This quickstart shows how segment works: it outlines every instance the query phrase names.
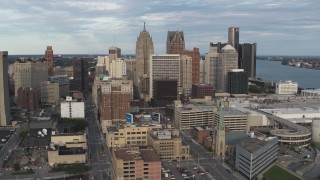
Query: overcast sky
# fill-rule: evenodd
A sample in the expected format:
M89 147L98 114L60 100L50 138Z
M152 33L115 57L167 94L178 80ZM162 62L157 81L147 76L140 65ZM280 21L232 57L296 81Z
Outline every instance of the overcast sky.
M1 0L0 11L0 50L7 50L11 54L44 54L47 45L52 45L55 54L106 54L110 46L116 45L122 49L122 54L134 54L137 36L143 28L143 22L146 22L146 27L153 39L155 53L165 53L167 30L183 30L187 49L199 46L201 54L208 52L210 42L227 42L227 30L229 26L240 27L240 43L250 43L257 42L257 55L320 55L320 0L161 0L156 1L148 0L18 0Z

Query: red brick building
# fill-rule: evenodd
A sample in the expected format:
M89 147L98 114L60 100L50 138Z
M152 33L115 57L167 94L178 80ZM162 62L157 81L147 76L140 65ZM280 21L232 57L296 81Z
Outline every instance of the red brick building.
M192 50L185 50L185 43L183 31L168 31L167 42L167 53L170 54L174 54L187 55L191 57L192 59L192 83L195 84L201 83L200 82L200 55L199 48L193 47L195 48L191 51Z
M132 81L128 80L111 80L104 82L101 86L100 106L101 118L102 127L104 130L106 126L110 126L113 122L114 121L125 121L126 113L130 113L130 103L132 99L133 95L132 94L133 92L132 87L133 89Z
M19 107L29 109L27 110L32 111L38 109L40 106L40 102L37 91L34 89L28 87L24 88L25 87L20 87L17 92L17 106Z
M205 140L205 137L206 139L209 135L210 137L210 132L212 132L208 129L205 129L201 127L194 127L193 130L193 136L196 141L200 144L204 144Z
M205 96L209 96L213 97L214 96L214 92L213 87L212 85L204 84L193 84L192 87L192 98L204 98Z

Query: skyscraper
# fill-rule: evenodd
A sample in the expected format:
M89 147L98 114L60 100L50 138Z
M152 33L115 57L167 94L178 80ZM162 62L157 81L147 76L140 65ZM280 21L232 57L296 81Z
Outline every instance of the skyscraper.
M250 44L252 43L245 43L240 45L241 53L240 62L239 67L240 69L244 69L244 71L248 73L248 77L251 78L255 78L256 76L256 55L257 45L256 43Z
M197 84L200 83L200 55L199 48L194 47L193 50L185 50L185 40L183 31L168 31L167 40L167 53L170 54L177 54L190 56L192 59L192 82L193 84Z
M48 76L53 76L54 72L53 74L53 53L52 46L47 46L47 48L45 52L45 59L47 60L48 64Z
M238 53L239 39L239 27L229 27L228 32L228 44L229 44L237 50Z
M228 93L233 94L248 94L248 74L246 71L245 73L243 69L232 69L232 70L228 72Z
M207 84L211 84L213 87L213 89L219 92L227 92L228 88L228 72L232 69L238 69L238 54L235 49L231 45L227 45L222 48L220 52L221 53L218 53L220 47L216 46L211 46L213 44L210 44L210 50L205 56L205 73L206 71L205 79L205 83Z
M0 126L6 126L10 124L11 120L10 108L9 104L10 104L9 100L9 96L8 77L8 66L6 58L7 58L8 54L8 52L6 51L0 51Z
M149 71L151 54L155 53L154 52L153 42L151 37L149 33L146 29L145 24L143 30L144 31L141 31L137 39L136 44L136 69L134 73L134 78L135 96L136 96L143 99L148 99L149 89L149 79L150 73Z
M109 55L110 61L114 60L118 58L121 58L121 49L117 47L113 47L115 46L109 48Z
M222 92L227 92L228 90L228 72L233 69L238 69L238 54L236 50L236 49L229 45L226 45L225 47L221 49L221 53L219 53L218 61L217 74L217 89L215 90Z
M101 125L104 133L106 129L106 127L111 126L113 122L120 121L125 121L126 112L127 113L131 112L130 111L130 102L132 99L132 91L133 87L132 82L131 80L109 79L111 80L103 81L101 83L101 87L100 108L99 106L101 113Z
M183 31L168 31L167 38L167 54L180 54L180 52L185 50L185 44Z
M150 62L150 98L153 98L154 94L154 81L157 80L162 79L162 80L166 79L170 80L177 80L177 90L178 90L177 94L180 94L182 90L181 86L180 73L180 67L181 59L180 55L176 54L165 54L161 55L152 55L151 58L152 58ZM178 95L176 99L179 99Z
M30 59L17 59L14 63L14 76L15 92L15 96L17 96L17 92L20 87L27 87L36 89L39 94L38 94L40 97L41 82L49 80L48 79L48 65L46 60L42 59L32 59L28 58Z

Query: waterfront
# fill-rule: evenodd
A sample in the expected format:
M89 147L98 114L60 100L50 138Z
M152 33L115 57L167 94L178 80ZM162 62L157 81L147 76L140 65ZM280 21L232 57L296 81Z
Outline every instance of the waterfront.
M281 65L281 61L273 61L261 60L257 60L256 73L257 71L257 77L262 78L260 79L276 82L283 80L281 81L291 80L295 82L298 82L299 87L304 88L320 88L320 80L318 79L320 76L320 70L293 67L291 66Z

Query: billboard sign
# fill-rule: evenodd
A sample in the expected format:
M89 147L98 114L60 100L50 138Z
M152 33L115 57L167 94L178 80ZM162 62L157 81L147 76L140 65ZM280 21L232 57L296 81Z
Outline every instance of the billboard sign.
M151 117L152 121L156 121L160 122L160 113L152 112Z
M126 123L133 123L133 115L129 113L127 113L126 116Z

